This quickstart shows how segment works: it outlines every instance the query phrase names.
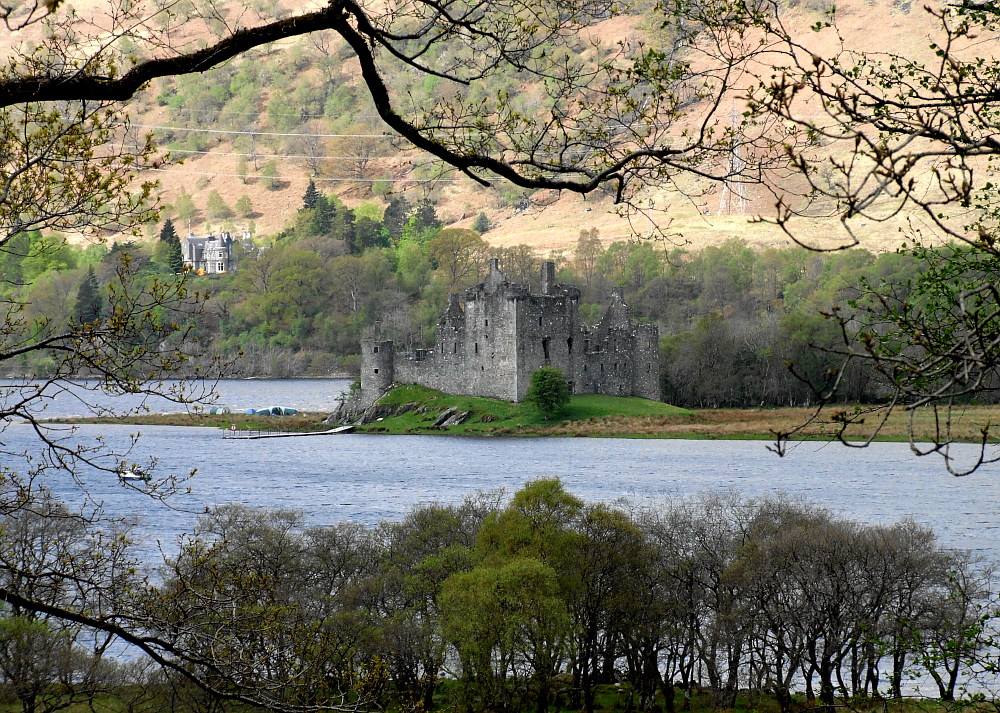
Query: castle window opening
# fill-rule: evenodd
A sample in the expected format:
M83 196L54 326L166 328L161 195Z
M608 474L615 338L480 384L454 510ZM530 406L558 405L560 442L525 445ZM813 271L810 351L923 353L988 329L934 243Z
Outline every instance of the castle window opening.
M587 364L584 364L583 367L583 371L586 372L588 371L588 367Z
M484 326L488 327L489 325L489 320L487 319L485 319Z
M549 339L544 337L542 340L542 345L544 360L547 366L550 362Z
M569 337L567 340L568 354L572 354L573 352L573 338Z
M539 316L538 319L538 325L541 326L542 326L542 316Z
M457 353L457 341L453 343L453 349L452 353L455 354Z
M474 353L477 354L478 354L478 342L474 343Z
M374 346L373 351L373 353L379 353L379 348L378 346Z
M380 373L378 368L374 368L373 371L376 374Z

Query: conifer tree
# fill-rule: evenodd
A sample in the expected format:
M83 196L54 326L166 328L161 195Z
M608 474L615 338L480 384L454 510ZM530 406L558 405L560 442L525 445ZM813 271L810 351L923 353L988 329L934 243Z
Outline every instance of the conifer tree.
M174 273L180 273L183 268L184 260L179 238L177 234L172 221L168 218L161 229L159 239L166 244L168 249L167 254L167 265L170 271Z
M310 210L316 207L321 195L316 186L314 180L311 179L303 197L303 206L302 210Z
M81 324L88 324L100 320L103 315L103 301L93 267L90 266L78 289L75 311L76 320Z
M391 240L394 242L398 241L402 234L403 230L409 219L411 211L411 206L405 197L399 196L392 199L386 209L383 216L383 223Z
M489 217L484 212L480 212L473 221L472 228L475 231L482 234L490 230L491 224Z
M168 218L165 221L161 229L159 236L160 240L166 243L179 243L179 238L177 234L172 220Z
M413 227L416 229L430 228L435 230L442 227L443 224L436 214L436 210L433 202L425 198L419 201L413 215Z

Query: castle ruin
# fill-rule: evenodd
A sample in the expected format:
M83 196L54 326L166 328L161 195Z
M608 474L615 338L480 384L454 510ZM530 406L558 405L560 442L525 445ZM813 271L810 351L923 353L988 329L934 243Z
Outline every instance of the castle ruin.
M533 372L548 365L562 370L574 394L599 394L642 397L656 400L660 398L658 327L634 322L619 290L615 290L604 318L595 326L583 325L579 312L580 289L556 283L554 262L542 264L541 294L531 294L526 286L509 282L493 258L485 281L465 291L464 306L454 292L438 325L434 348L396 352L392 341L375 336L361 341L361 390L345 410L356 413L376 402L395 383L414 383L450 393L520 401L526 396Z

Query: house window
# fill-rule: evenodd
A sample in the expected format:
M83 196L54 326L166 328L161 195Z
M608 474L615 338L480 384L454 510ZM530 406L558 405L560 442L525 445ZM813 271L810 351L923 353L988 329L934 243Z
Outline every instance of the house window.
M225 264L224 262L220 262L218 263L217 264L217 271L220 272L225 272Z

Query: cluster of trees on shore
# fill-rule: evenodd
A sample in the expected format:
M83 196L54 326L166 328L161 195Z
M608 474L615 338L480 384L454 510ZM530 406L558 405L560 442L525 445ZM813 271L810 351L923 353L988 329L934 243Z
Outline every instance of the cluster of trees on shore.
M20 697L25 713L33 713L46 686L100 684L100 659L123 680L122 670L106 660L109 641L124 632L164 667L142 673L148 682L174 681L182 706L201 699L204 710L226 710L226 700L288 711L333 705L429 712L446 701L466 712L548 711L552 705L593 712L599 685L622 684L628 710L685 709L695 693L710 690L716 709L731 708L738 694L774 699L782 711L792 710L794 693L832 709L843 700L864 697L901 698L916 676L946 701L963 695L978 673L994 670L991 571L969 554L940 546L931 530L912 521L866 526L783 496L751 498L719 493L642 508L583 503L555 480L531 481L509 499L499 492L475 494L459 505L424 505L397 522L306 527L300 514L226 505L205 515L152 581L129 560L124 537L87 535L58 504L7 512L0 566L2 585L16 596L0 622L0 661L26 661L17 652L39 651L55 641L66 644L61 668L38 656L31 666L0 666L0 690ZM16 597L34 602L34 607L18 607Z

